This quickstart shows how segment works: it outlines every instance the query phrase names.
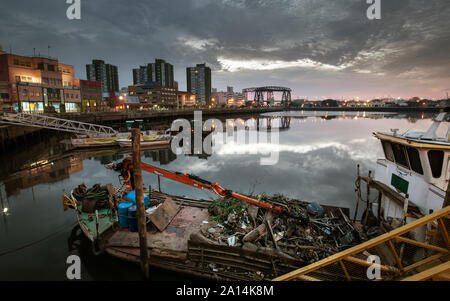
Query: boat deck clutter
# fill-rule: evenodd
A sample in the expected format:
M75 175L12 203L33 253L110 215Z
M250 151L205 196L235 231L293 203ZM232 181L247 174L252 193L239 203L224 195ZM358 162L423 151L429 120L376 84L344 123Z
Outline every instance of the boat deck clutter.
M157 191L150 191L145 201L147 228L147 242L151 265L165 269L211 279L236 280L256 280L271 279L281 274L322 259L361 242L365 238L347 217L348 209L323 206L316 203L308 203L278 195L270 197L263 195L255 196L259 200L285 208L280 215L263 208L231 198L219 198L214 201L168 195ZM72 196L77 202L77 215L90 214L92 219L79 218L80 227L90 229L95 238L108 254L133 262L139 262L140 253L135 201L132 193L127 193L109 184L102 187L97 184L88 190L83 184L73 191ZM95 224L107 222L94 216L101 210L108 210L109 221L113 220L115 225L103 227ZM97 227L105 232L92 230ZM105 227L112 231L104 231Z

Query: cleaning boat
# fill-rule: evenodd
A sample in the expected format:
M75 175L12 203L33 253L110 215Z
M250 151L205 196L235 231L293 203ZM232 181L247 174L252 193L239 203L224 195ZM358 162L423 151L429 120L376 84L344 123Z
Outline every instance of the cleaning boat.
M375 175L374 179L369 179L371 185L381 192L380 209L385 220L397 219L407 223L443 208L450 175L450 129L446 123L447 113L443 112L439 114L426 132L407 132L399 135L398 129L392 129L390 133L377 132L373 135L379 139L382 145L385 157L377 160ZM445 137L438 137L437 131L440 126L447 126ZM418 235L417 239L423 238L426 230L422 229Z

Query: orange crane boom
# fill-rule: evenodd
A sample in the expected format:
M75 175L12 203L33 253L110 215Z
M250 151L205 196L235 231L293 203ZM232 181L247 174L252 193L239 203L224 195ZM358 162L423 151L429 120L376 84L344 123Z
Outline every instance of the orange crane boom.
M141 167L144 171L175 181L200 189L206 189L212 191L220 196L233 198L244 201L251 204L271 211L278 214L282 212L283 208L240 194L236 193L230 190L223 188L219 183L215 182L212 183L193 175L183 173L173 172L150 165L142 162ZM129 159L125 159L120 166L121 171L125 182L129 189L134 188L132 173L133 173L133 162ZM127 178L124 177L128 174Z

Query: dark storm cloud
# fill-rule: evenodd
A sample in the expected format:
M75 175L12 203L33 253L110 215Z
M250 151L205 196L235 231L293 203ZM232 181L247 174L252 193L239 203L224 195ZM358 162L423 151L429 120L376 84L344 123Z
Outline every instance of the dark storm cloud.
M57 56L64 62L75 65L78 76L85 77L85 64L96 58L103 58L108 62L119 66L120 86L131 84L131 68L150 62L156 57L165 59L175 65L175 76L183 90L185 86L185 67L204 62L213 67L213 86L223 88L228 84L240 88L257 85L278 84L293 87L295 95L343 96L396 94L400 96L418 95L440 97L450 78L450 23L449 19L450 7L447 0L382 0L382 20L369 21L366 16L367 5L365 0L264 0L159 0L143 1L82 0L81 20L67 20L66 15L67 4L63 0L25 1L2 1L0 13L0 43L7 51L11 44L14 52L30 55L34 48L47 55L47 45L51 45L51 55Z

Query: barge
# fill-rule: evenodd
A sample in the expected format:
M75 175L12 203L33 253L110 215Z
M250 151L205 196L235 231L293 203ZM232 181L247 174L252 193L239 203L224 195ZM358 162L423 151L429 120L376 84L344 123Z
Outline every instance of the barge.
M175 196L152 190L147 190L146 212L147 242L151 266L175 272L208 279L223 280L243 280L247 281L271 279L325 257L358 243L363 235L347 217L349 210L345 208L321 206L316 203L311 204L278 196L271 197L257 196L258 205L229 197L234 193L227 190L228 195L213 201L183 196ZM138 235L133 200L128 196L133 192L123 186L119 188L107 185L99 190L99 184L90 189L79 187L63 197L66 210L69 206L75 210L80 226L86 236L92 241L94 254L106 253L117 258L136 263L141 261ZM184 179L190 178L205 184L210 183L190 175ZM124 185L132 177L128 174L124 178ZM281 213L275 208L291 208Z

